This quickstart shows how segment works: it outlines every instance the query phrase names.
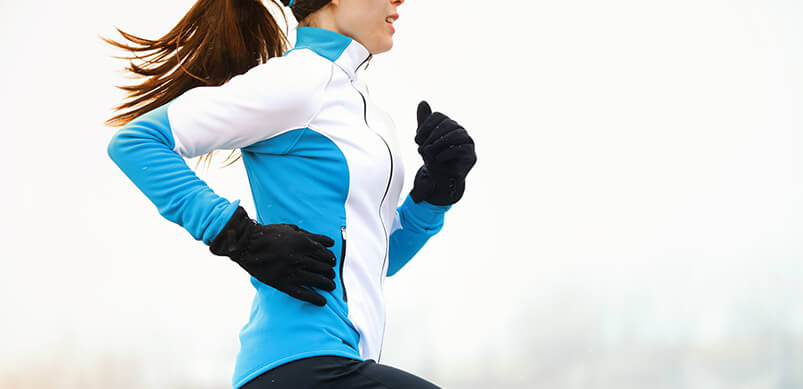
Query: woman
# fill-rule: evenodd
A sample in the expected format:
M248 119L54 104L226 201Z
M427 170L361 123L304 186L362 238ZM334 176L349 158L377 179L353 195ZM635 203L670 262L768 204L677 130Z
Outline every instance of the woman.
M445 212L462 197L466 175L476 161L473 141L464 128L440 112L432 112L424 100L418 105L416 142L425 163L417 171L412 191L398 208L403 181L403 172L390 117L372 104L367 88L358 75L374 55L392 48L392 23L403 0L284 0L299 21L295 48L285 51L287 39L261 1L251 0L200 0L173 30L159 40L147 40L120 32L140 48L105 40L119 47L146 52L145 66L131 65L131 71L151 78L140 85L126 88L134 100L117 108L140 107L110 119L109 124L124 124L109 142L108 155L168 219L184 227L195 239L203 241L214 255L227 256L247 271L256 290L249 321L240 332L241 347L233 376L233 388L435 388L433 384L401 370L379 364L385 326L383 281L403 267L431 236L441 230ZM217 149L240 150L257 210L257 221L252 220L242 207L219 196L194 174L182 159L205 155Z

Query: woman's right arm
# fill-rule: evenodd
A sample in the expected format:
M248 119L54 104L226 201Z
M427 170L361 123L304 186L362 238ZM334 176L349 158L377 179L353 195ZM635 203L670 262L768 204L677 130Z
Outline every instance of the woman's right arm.
M237 201L231 202L215 194L187 165L182 157L176 152L168 114L171 102L139 117L126 125L115 134L108 147L109 156L154 204L165 218L182 226L197 240L203 240L214 254L227 256L236 262L258 280L294 297L323 307L327 300L321 295L303 286L310 286L330 291L335 289L334 276L335 255L323 247L331 247L335 242L326 236L314 234L291 225L261 225L251 220Z
M108 146L108 155L154 204L165 218L184 227L194 238L207 244L213 254L229 257L258 280L298 299L320 306L326 305L326 299L309 287L331 291L335 289L335 254L327 248L334 245L333 239L286 224L261 225L250 219L238 201L230 202L214 193L187 165L182 157L195 157L217 149L236 149L260 142L294 129L307 127L321 106L322 95L332 71L331 63L307 56L318 56L313 52L295 54L294 58L273 58L220 86L195 87L160 107L141 115L124 126L114 135Z
M322 93L330 76L331 68L326 62L297 57L275 57L243 74L236 76L221 86L202 86L191 89L173 100L134 119L118 130L109 143L108 155L167 219L182 226L196 239L209 245L232 216L240 201L231 202L217 194L189 168L182 157L191 158L219 149L238 149L294 129L306 127L320 106Z
M201 240L208 245L232 216L240 201L230 202L217 194L189 168L182 156L174 151L175 142L168 117L168 109L171 102L142 115L123 126L112 138L107 149L109 156L129 178L149 199L157 208L160 214L169 220L182 226L197 240Z

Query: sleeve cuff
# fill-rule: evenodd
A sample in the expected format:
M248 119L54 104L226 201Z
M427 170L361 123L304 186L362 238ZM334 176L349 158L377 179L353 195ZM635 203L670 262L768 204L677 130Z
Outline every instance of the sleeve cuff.
M212 242L224 227L230 220L239 206L240 200L238 199L226 205L221 212L210 225L203 235L202 240L208 247Z
M415 203L409 193L401 207L406 212L404 212L407 219L413 219L415 225L421 227L425 230L438 230L443 224L445 214L453 205L434 205L425 201Z

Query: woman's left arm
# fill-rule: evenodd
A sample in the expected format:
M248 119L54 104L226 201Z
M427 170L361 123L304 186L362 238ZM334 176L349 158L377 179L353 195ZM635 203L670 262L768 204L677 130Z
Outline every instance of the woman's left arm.
M473 140L461 125L440 112L433 113L426 101L420 101L417 111L418 126L415 139L424 162L417 172L411 192L397 211L390 237L388 277L394 274L401 268L417 253L430 237L439 232L443 225L444 215L463 195L466 176L476 162L476 157Z
M397 209L389 240L389 264L386 276L392 276L397 272L420 250L430 237L438 233L444 224L444 215L451 205L441 206L428 203L424 201L417 203L408 195L404 202Z

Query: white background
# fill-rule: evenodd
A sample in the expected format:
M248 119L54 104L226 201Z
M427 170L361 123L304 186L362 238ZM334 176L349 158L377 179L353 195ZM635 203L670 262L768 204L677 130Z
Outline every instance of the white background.
M407 192L419 162L414 143L415 107L422 98L463 125L476 141L478 157L463 199L447 214L445 227L402 272L387 281L389 322L382 362L419 374L446 388L803 388L803 98L803 2L789 0L563 1L466 2L408 0L400 7L392 51L378 55L364 74L374 97L394 118L404 143ZM127 54L102 43L97 34L120 40L113 27L152 39L163 35L184 15L194 1L4 1L0 1L0 107L0 388L227 388L238 347L237 332L247 320L252 293L247 274L227 259L214 256L180 227L165 220L106 155L106 144L116 129L102 125L125 95L113 86L133 83L122 71L127 62L110 57ZM242 163L218 169L225 151L217 163L198 174L218 193L254 210ZM291 40L295 40L294 21L289 13Z

